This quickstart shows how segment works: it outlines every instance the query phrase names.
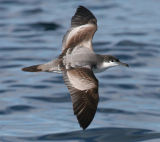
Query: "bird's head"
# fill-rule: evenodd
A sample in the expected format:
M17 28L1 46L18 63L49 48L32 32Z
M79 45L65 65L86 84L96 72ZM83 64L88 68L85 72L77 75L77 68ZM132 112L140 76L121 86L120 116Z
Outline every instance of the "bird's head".
M120 61L119 59L111 55L103 55L103 61L102 65L104 68L108 68L120 65L127 67L129 67L129 65Z

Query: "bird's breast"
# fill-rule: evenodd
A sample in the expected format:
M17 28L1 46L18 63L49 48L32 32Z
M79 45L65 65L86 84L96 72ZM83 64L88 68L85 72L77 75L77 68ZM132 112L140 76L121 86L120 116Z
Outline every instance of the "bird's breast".
M67 69L79 67L83 67L87 65L90 66L94 65L95 63L96 65L95 55L93 54L89 54L85 53L87 54L67 54L67 55L63 57L63 63L66 68Z
M100 68L97 67L96 68L92 68L92 69L94 73L98 73L102 72L106 70L106 68L102 68L98 67Z

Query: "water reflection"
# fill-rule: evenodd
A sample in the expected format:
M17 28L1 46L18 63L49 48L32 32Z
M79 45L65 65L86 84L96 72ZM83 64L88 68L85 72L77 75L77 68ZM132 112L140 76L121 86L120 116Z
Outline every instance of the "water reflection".
M159 138L160 141L160 133L156 133L152 131L143 129L124 128L100 128L98 129L92 129L84 131L78 131L66 133L52 134L50 134L38 137L26 138L26 139L34 141L74 141L95 142L130 142L147 140L151 139L155 139ZM24 139L25 141L25 138Z
M145 142L160 141L160 119L159 104L160 94L160 61L160 41L159 37L160 29L159 25L160 21L160 1L141 0L127 1L108 1L104 0L100 1L92 0L81 1L49 0L42 1L36 0L27 1L15 0L0 0L0 95L0 141L8 142L11 141L21 142L42 141L66 141L107 142L130 142L141 141ZM94 50L98 53L103 54L110 54L129 64L130 68L112 68L105 72L96 75L99 80L99 87L100 101L96 115L90 127L85 131L81 131L77 122L76 118L73 114L71 99L64 83L61 75L49 73L26 73L21 71L21 67L37 64L44 63L53 59L59 55L61 51L62 38L70 24L70 20L78 5L83 5L89 8L96 16L98 20L98 30L95 35L93 41Z

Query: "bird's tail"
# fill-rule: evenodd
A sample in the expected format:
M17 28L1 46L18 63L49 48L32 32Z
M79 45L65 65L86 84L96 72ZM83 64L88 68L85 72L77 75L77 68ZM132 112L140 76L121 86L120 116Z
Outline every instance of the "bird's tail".
M54 60L50 62L43 64L35 65L23 68L22 67L22 71L31 72L54 72L61 73L61 71L59 67L59 60L57 59L55 60Z

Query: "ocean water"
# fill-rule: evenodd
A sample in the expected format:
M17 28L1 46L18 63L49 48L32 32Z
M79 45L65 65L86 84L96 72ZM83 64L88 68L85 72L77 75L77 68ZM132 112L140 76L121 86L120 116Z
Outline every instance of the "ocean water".
M156 0L114 0L91 0L81 1L69 0L71 1L59 0L0 0L0 142L45 142L49 141L60 142L134 142L160 142L160 45L160 1ZM119 58L120 60L129 64L130 68L120 67L111 68L102 73L96 74L96 76L99 80L99 93L100 99L97 112L94 119L89 127L84 131L80 128L75 116L73 114L72 105L69 93L60 74L50 73L28 73L20 71L22 67L48 62L56 57L61 53L62 37L70 25L70 20L79 4L85 6L91 10L97 18L99 26L93 40L94 51L101 54L110 54Z

